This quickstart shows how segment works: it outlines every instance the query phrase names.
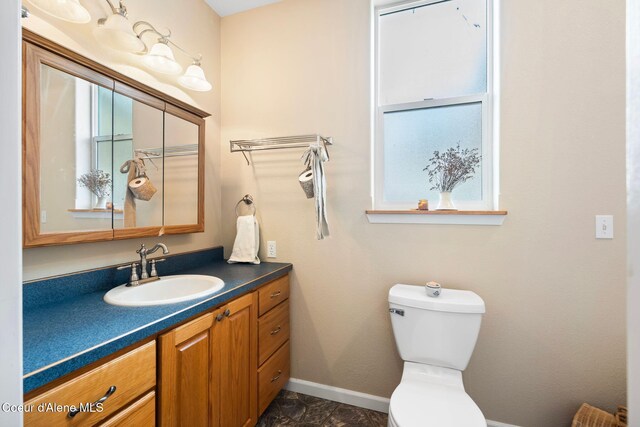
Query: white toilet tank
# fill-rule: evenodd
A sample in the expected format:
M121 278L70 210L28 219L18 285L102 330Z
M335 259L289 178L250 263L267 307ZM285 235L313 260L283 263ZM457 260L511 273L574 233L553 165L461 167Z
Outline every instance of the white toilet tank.
M390 289L389 294L390 315L397 348L403 360L454 369L462 371L466 368L474 349L480 328L482 315L485 311L485 305L481 297L471 291L443 289L439 297L428 297L423 286L397 284Z

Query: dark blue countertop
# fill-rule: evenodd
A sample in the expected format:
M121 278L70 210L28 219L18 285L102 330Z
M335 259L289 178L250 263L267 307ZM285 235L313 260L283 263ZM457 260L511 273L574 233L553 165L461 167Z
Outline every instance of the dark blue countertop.
M28 392L58 378L181 322L208 309L222 304L263 284L291 271L293 265L284 263L240 264L227 264L222 258L222 248L169 257L159 270L159 275L182 274L198 274L220 277L225 283L223 289L210 296L185 302L167 305L143 307L125 307L109 305L102 300L107 290L126 282L128 273L111 267L36 281L24 284L23 334L24 392Z

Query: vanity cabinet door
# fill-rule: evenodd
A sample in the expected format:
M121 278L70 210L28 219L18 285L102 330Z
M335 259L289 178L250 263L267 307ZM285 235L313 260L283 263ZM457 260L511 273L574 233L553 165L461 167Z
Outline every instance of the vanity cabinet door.
M214 322L216 313L210 313L177 328L159 337L160 351L160 364L159 393L160 399L158 424L165 427L174 426L212 426L213 413L210 402L214 391L212 385L214 362L214 343L219 332L218 322Z
M116 82L113 97L113 141L112 145L113 167L113 187L112 196L114 211L113 226L115 239L122 239L146 236L158 236L162 234L161 229L163 224L164 172L164 136L163 132L165 103L140 91Z
M164 119L164 138L165 142L164 165L164 234L173 234L204 231L204 160L205 138L205 123L202 118L171 106L167 103Z
M235 427L254 426L257 421L257 376L255 375L257 363L257 298L254 292L229 303L224 309L225 318L219 322L222 326L220 335L219 358L216 364L218 369L214 371L218 376L213 381L220 386L219 398L215 412L219 415L218 425L222 427Z
M188 426L192 427L207 426L233 427L254 426L257 421L257 378L255 374L257 365L257 297L254 292L235 300L211 313L202 316L161 336L159 340L160 347L159 408L159 426Z

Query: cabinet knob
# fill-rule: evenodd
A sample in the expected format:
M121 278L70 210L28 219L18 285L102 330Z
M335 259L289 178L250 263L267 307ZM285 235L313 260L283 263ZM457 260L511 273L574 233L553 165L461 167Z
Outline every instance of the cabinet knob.
M231 313L229 309L226 309L224 312L224 316L227 317L229 317Z
M218 314L216 317L216 321L220 322L221 321L223 320L224 316L222 313Z

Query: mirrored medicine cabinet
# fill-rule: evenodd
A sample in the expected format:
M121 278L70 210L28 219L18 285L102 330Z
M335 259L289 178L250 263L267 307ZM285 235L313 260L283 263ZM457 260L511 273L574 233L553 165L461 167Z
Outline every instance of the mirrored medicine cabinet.
M46 246L197 232L204 231L204 164L205 112L164 94L24 29L23 36L23 239L25 247Z

